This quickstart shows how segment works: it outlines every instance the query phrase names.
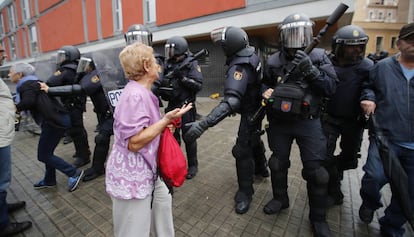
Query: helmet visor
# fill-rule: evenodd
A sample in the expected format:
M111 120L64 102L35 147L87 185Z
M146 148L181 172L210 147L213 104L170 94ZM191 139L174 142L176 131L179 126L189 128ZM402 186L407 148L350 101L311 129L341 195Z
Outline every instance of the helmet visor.
M151 39L151 37L149 33L144 31L130 31L132 32L127 32L125 35L126 44L128 45L132 44L136 42L139 42L149 46L152 44Z
M299 22L294 22L287 24L281 26L280 36L283 47L288 48L304 48L308 46L312 41L313 37L313 23L308 21L301 21Z
M57 53L56 59L56 63L57 65L61 65L65 60L66 62L66 52L63 50L58 50Z
M93 63L91 58L83 57L81 57L78 64L77 69L77 73L87 72L89 70L87 69L93 66L91 64Z
M339 38L335 40L336 44L351 45L366 45L368 40L368 38L366 37L362 38L354 39L343 39Z
M214 44L219 43L225 40L226 29L227 29L226 27L222 27L220 28L214 29L210 34L211 39Z
M175 44L173 43L169 43L165 44L165 58L168 60L174 57L175 53Z

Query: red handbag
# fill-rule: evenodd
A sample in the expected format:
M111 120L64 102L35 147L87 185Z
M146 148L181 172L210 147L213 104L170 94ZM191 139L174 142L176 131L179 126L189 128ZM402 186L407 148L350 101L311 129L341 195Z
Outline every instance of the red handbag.
M167 126L164 130L161 136L158 152L158 167L161 177L164 181L168 187L180 187L184 183L187 173L187 164L186 159L182 151L180 146L171 132ZM173 121L173 125L177 127L181 121L181 119Z

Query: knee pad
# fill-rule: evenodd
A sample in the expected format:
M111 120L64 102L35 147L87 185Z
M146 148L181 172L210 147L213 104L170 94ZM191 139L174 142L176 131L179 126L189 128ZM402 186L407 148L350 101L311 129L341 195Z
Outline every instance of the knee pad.
M277 172L278 171L283 171L288 169L289 167L290 169L290 162L289 160L283 161L279 159L272 155L268 162L269 168L273 171Z
M302 171L302 175L305 180L310 183L317 184L327 184L329 181L329 175L325 167L321 166L319 168L313 169L305 169L305 167Z
M98 144L106 144L110 142L110 136L106 134L102 133L100 133L96 135L95 138L95 143Z
M249 155L251 152L251 148L247 146L243 146L239 143L236 142L232 149L232 154L235 159L245 159L250 156Z

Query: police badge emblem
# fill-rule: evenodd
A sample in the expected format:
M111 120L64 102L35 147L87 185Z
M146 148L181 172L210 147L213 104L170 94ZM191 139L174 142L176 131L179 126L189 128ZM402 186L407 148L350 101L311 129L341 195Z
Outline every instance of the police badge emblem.
M281 111L284 112L290 112L292 108L292 102L290 101L282 101L281 104Z
M91 80L92 83L96 83L99 82L99 77L96 75L92 77Z
M243 73L238 71L235 71L233 77L235 80L241 80L243 75Z
M61 75L61 71L59 70L57 70L54 74L54 76L58 76Z

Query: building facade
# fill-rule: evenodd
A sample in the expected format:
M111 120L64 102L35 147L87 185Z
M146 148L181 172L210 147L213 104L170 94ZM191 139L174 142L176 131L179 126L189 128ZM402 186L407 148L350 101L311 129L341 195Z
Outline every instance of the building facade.
M123 34L131 24L139 23L144 24L153 32L154 48L163 55L163 45L166 39L175 35L181 35L187 39L192 53L205 48L211 53L200 61L205 81L201 96L222 91L224 70L224 54L210 42L209 34L212 30L219 27L232 25L240 27L246 30L252 45L256 48L262 58L275 51L278 46L278 39L277 26L287 15L298 12L308 15L315 23L315 35L326 24L326 20L339 4L343 3L349 6L347 11L325 36L317 47L330 48L330 38L337 28L351 23L354 10L354 0L339 1L335 0L236 0L230 1L216 0L99 0L4 0L0 5L0 43L5 49L9 59L1 69L3 77L12 63L23 61L31 63L51 60L58 49L64 45L74 45L83 53L124 46Z
M352 22L353 24L361 26L365 31L369 37L366 52L369 53L378 54L382 51L386 51L391 55L396 53L398 50L395 45L395 43L398 37L399 31L403 25L414 21L414 0L355 0L355 9L359 9L354 12L354 16Z

